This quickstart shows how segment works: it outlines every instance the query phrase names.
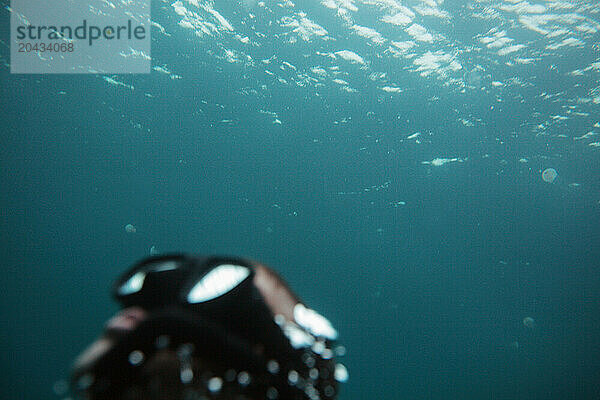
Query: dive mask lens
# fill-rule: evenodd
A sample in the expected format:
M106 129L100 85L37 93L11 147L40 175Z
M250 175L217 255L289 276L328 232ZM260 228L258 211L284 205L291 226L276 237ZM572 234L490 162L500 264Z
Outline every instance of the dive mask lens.
M216 265L205 274L198 279L189 290L186 295L186 302L189 304L195 304L207 302L230 292L239 285L247 278L251 275L251 270L245 266L228 263L225 263Z
M176 255L148 258L137 264L118 279L113 288L113 296L125 307L136 305L149 309L154 307L173 304L177 302L179 290L189 273L188 261L185 257Z
M230 292L236 292L236 288L251 279L253 275L253 269L241 260L225 258L212 258L192 257L181 255L168 255L156 257L150 257L137 264L118 279L113 288L113 296L125 307L136 305L147 309L178 304L186 306L201 306L207 303L211 304L225 299Z

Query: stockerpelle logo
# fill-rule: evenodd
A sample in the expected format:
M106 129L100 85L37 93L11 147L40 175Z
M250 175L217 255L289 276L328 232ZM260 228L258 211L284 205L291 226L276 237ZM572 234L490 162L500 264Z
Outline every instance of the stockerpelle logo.
M73 0L57 0L50 2L39 0L11 0L11 73L149 73L151 65L150 48L150 0L116 0L112 2L104 0L95 0L84 2Z

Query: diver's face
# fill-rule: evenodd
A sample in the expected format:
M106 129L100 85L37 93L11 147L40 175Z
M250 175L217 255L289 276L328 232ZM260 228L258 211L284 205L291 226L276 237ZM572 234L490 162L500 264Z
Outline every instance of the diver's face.
M103 355L110 350L118 338L134 330L141 322L147 318L147 312L139 307L130 307L120 311L107 321L104 328L104 333L85 350L79 355L74 364L75 371L87 368L99 359Z

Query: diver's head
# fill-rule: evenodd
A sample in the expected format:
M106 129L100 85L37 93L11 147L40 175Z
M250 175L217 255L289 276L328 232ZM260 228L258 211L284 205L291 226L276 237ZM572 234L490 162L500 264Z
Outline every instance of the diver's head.
M336 332L327 319L305 306L278 275L264 265L243 259L222 257L199 257L179 254L147 258L136 265L115 282L113 294L124 308L107 323L103 335L75 360L72 378L73 392L91 400L125 400L158 399L164 400L211 399L265 399L298 400L335 399L338 391L338 381L345 380L345 368L334 360Z

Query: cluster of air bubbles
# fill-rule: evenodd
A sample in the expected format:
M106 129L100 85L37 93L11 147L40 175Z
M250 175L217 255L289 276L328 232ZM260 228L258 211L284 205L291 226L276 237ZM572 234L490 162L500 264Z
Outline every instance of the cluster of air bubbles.
M532 331L536 329L537 324L535 320L531 317L527 316L523 318L522 323L525 328L530 331ZM514 351L518 351L520 349L521 345L516 339L507 345Z
M287 380L289 385L303 391L310 400L317 400L323 397L332 398L336 392L333 385L325 383L321 393L315 386L320 378L326 380L331 376L327 368L319 369L317 365L317 358L324 360L331 360L335 356L342 356L346 354L346 348L340 345L330 349L328 340L335 340L338 332L331 326L330 322L319 314L299 304L294 309L294 321L289 321L282 315L275 315L274 320L295 349L304 348L305 350L301 357L308 370L306 376L293 369L287 372ZM343 364L337 363L333 372L333 378L339 382L346 382L348 378L348 371ZM274 361L270 361L267 365L267 370L272 373L277 373L278 369L274 369Z
M315 400L334 397L336 392L334 386L326 382L320 388L319 379L325 380L332 378L339 382L345 382L348 378L348 373L345 367L339 363L335 364L334 371L319 367L319 360L328 360L336 356L343 356L346 352L346 348L340 345L334 348L330 348L326 337L312 334L306 326L299 326L280 315L276 315L275 321L292 343L295 335L299 336L297 343L301 343L304 350L301 356L301 360L306 369L283 369L279 362L274 359L269 360L265 366L267 373L274 375L281 374L286 377L288 384L303 392L308 399ZM241 389L251 385L253 380L251 374L247 371L226 370L222 376L215 376L209 373L196 378L192 366L192 359L195 349L194 343L183 343L174 348L175 354L180 363L179 372L180 382L185 385L191 385L195 380L199 379L205 382L205 390L204 394L189 386L186 390L186 399L207 399L207 396L215 396L222 392L225 384L237 384ZM130 365L138 367L146 361L147 356L141 350L135 349L128 354L127 359ZM89 389L95 382L95 377L91 373L80 376L76 383L76 389L83 391ZM157 350L167 349L174 345L170 336L162 334L154 338L154 345ZM268 400L275 400L279 398L279 390L273 386L268 386L264 393L264 398ZM67 389L62 388L61 383L56 383L54 389L55 394L62 395L68 391L67 383L62 383ZM135 232L135 227L131 226L127 231ZM72 400L67 398L62 400Z

